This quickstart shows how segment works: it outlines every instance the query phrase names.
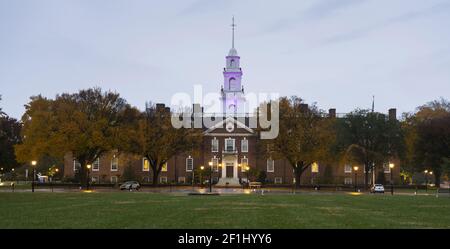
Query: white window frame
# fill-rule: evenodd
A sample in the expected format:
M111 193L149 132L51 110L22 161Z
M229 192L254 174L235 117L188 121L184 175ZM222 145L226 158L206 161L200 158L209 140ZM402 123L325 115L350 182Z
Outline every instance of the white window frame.
M214 156L214 159L213 157L211 161L212 163L213 171L216 172L220 171L219 170L219 159Z
M99 179L99 177L97 176L92 176L91 180L93 184L94 183L97 183Z
M113 183L118 183L118 177L116 176L111 176L110 178L110 182ZM114 179L116 180L113 180Z
M245 155L242 159L241 157L241 172L246 172L245 167L246 166L248 166L248 159Z
M344 167L344 173L352 173L352 166L349 164L345 164Z
M388 162L389 163L384 163L383 166L383 170L385 174L390 174L391 172L391 168L389 166L390 163Z
M115 171L114 172L118 171L119 166L119 162L118 157L114 155L112 159L111 160L111 171ZM117 160L116 166L115 170L113 167L114 163L114 160Z
M73 161L73 171L76 172L80 167L81 169L81 164L75 159Z
M184 183L182 184L186 183L186 177L182 176L178 177L178 183Z
M275 170L275 163L273 159L267 159L267 163L266 168L267 168L267 172L274 172ZM272 169L269 169L269 166L270 164L272 165ZM270 163L269 165L269 161Z
M277 184L282 184L283 180L282 182L282 177L275 177L274 179L274 183Z
M144 157L142 160L142 171L145 172L149 172L150 170L150 163L148 159ZM145 169L145 164L146 160L148 163L148 169Z
M211 152L219 152L219 141L215 136L211 141Z
M344 184L347 185L352 185L353 184L352 179L351 177L348 177L344 178Z
M241 152L246 153L248 153L249 150L248 145L249 144L247 138L246 140L245 136L243 140L241 140ZM245 151L244 149L245 147Z
M194 167L194 160L190 155L187 159L186 157L186 172L192 172L192 171ZM191 161L192 163L191 162L191 167L189 170L189 163L187 162Z
M235 139L233 138L227 138L224 140L225 150L225 151L229 151L231 150L228 150L227 141L232 141L232 150L230 151L236 151L235 150Z
M92 171L99 171L100 165L100 158L98 158L93 162L92 167ZM94 166L97 165L97 167Z
M161 176L160 179L160 183L168 183L168 179L167 176Z

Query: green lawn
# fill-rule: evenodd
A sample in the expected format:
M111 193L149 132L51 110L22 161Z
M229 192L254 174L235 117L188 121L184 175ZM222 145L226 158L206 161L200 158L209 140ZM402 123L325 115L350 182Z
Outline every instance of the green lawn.
M418 196L363 195L355 196L343 194L331 195L313 195L309 194L287 195L233 195L211 196L192 196L145 193L113 192L115 193L0 193L0 228L450 228L450 197Z

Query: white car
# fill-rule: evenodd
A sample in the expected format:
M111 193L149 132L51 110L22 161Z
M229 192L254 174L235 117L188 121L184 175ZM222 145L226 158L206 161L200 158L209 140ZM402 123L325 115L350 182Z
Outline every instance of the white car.
M383 185L381 184L376 184L372 186L370 192L373 193L384 193L385 191L385 189Z
M140 186L140 184L136 181L128 181L126 182L121 185L120 186L120 190L139 190Z

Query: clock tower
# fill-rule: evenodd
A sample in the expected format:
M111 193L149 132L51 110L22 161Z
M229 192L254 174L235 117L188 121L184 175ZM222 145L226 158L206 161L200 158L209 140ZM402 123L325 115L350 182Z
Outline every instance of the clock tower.
M224 77L224 81L221 92L221 100L223 104L223 113L227 116L236 116L245 112L244 107L245 101L244 94L244 90L241 81L243 73L240 67L240 58L234 46L234 31L236 26L234 22L234 16L232 22L232 47L226 57L226 66L223 72Z

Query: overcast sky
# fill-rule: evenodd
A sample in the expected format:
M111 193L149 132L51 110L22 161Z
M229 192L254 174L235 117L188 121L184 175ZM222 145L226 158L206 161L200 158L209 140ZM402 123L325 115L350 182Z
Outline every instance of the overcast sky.
M235 16L237 25L235 41L244 74L243 83L247 92L278 92L282 95L299 95L308 102L316 102L321 109L336 108L338 113L348 112L357 107L369 108L374 94L376 111L385 112L393 106L400 112L413 111L416 106L440 97L450 99L450 0L315 0L272 1L250 0L185 0L181 1L91 0L0 0L0 93L2 97L0 105L6 113L19 119L30 96L39 94L53 98L57 93L74 92L80 89L96 86L117 91L133 105L142 109L146 101L170 103L171 96L177 92L193 93L193 84L202 84L205 91L218 92L223 81L222 71L225 63L224 58L231 46L231 16Z

